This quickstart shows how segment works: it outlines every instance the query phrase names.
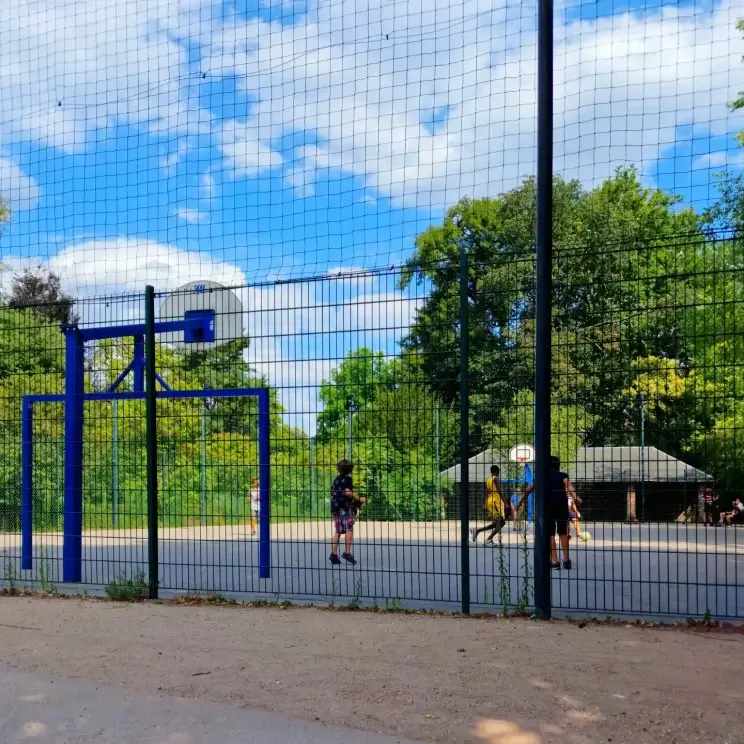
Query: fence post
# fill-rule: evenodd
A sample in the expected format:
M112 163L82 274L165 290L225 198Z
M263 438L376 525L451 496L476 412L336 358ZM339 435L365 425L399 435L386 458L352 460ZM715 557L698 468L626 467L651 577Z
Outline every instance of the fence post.
M118 477L119 471L119 448L118 425L118 400L114 399L112 403L112 436L113 440L112 459L112 523L114 528L118 528L119 522L119 481Z
M460 381L460 488L461 592L461 610L463 614L469 614L470 610L469 511L469 407L468 362L469 315L468 292L468 258L464 248L460 247L459 255L460 273Z
M206 431L206 412L207 410L206 403L203 403L201 411L200 434L200 521L202 526L206 526L207 522L206 474L207 464Z
M552 203L553 109L553 0L538 0L538 88L536 254L535 411L535 530L534 571L535 615L542 619L551 619L551 590L549 537L546 511L551 487L550 462L551 450L551 338L552 314Z
M149 597L155 600L158 596L158 520L157 437L156 394L155 324L154 287L147 285L145 291L145 371L146 431L147 502L148 506L148 553Z

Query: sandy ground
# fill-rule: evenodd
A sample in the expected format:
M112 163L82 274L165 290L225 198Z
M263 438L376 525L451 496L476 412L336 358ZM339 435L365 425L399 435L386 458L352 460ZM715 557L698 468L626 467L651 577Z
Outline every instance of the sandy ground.
M562 622L331 611L305 608L261 608L156 604L125 605L94 601L2 597L0 601L0 644L4 666L65 680L119 686L123 691L198 699L245 708L254 708L428 742L482 742L500 744L700 742L733 744L744 741L744 636L737 632L655 629L619 626L577 626Z

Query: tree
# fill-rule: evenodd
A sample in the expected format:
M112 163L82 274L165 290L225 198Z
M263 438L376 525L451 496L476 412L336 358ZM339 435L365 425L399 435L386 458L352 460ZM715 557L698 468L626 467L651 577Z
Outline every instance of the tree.
M534 394L527 390L522 390L517 394L509 407L502 412L499 423L489 428L488 445L502 454L502 462L506 462L509 450L516 444L525 443L534 444ZM566 467L571 467L577 460L578 449L582 446L585 436L594 423L594 419L580 405L554 404L551 408L552 449L551 454L559 456Z
M39 315L50 319L60 324L65 324L77 321L77 317L73 311L73 298L62 291L60 277L52 271L40 269L25 269L22 274L14 276L8 305L14 308L30 308Z
M319 398L323 405L323 411L318 415L317 428L317 435L320 440L327 440L344 425L349 411L360 411L369 406L383 391L393 389L396 366L394 362L387 362L382 352L375 353L366 348L360 348L350 353L332 373L330 381L323 380L319 392Z
M612 406L633 378L630 361L637 356L680 356L682 347L677 314L667 312L684 274L678 255L704 243L693 210L677 208L678 198L642 186L634 169L624 168L594 190L585 191L577 181L553 180L555 245L553 334L554 396L557 403L582 406L595 422L586 436L600 440L624 430L622 406ZM535 266L534 262L536 182L528 178L521 186L494 199L463 200L449 210L442 225L430 228L416 238L416 251L408 263L401 282L403 288L415 281L431 288L404 344L406 350L416 354L427 383L449 404L459 401L459 250L468 255L469 359L473 440L477 447L487 444L489 425L496 423L521 390L532 390L534 375Z

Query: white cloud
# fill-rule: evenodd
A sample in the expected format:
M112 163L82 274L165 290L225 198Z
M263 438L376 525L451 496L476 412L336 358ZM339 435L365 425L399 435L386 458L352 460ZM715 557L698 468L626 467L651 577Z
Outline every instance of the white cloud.
M286 173L288 183L303 196L310 194L317 170L336 169L360 177L365 187L409 205L440 207L461 197L499 193L534 171L536 102L535 5L492 0L428 0L424 3L368 1L361 15L356 0L319 0L316 8L293 27L251 19L215 27L203 63L214 74L236 75L252 100L248 165L259 160L260 145L296 131L312 131L321 144L299 148ZM731 132L743 118L730 113L726 105L744 86L743 44L733 25L740 10L725 1L712 12L667 6L645 14L633 13L562 25L557 22L555 56L555 172L590 184L611 174L616 165L634 163L650 169L665 150L675 145L681 127L690 127L696 136ZM237 159L227 152L228 166L250 173Z
M7 201L12 211L29 210L36 206L39 196L39 189L35 180L27 175L14 163L8 159L0 157L0 200Z
M216 185L214 175L210 170L201 175L200 182L200 191L201 199L209 202L213 200L216 189Z
M104 319L109 323L142 318L142 295L145 285L153 284L158 292L172 290L194 280L211 280L236 289L243 305L245 330L251 341L246 359L279 390L280 399L287 411L286 421L313 434L320 406L317 395L320 384L351 350L365 346L395 354L398 342L410 326L420 302L392 289L390 280L379 275L350 273L347 267L315 280L248 286L242 271L232 264L213 261L208 256L148 240L121 238L109 240L90 240L65 248L45 265L60 276L64 290L83 301L77 309L85 323ZM8 284L13 273L26 267L43 265L38 259L12 260L5 271L0 271L0 284Z
M211 4L202 0L132 0L122 3L88 0L57 2L50 0L17 0L5 8L0 19L2 50L0 57L0 99L7 104L0 107L0 135L33 139L69 151L79 150L85 146L93 131L121 121L145 125L153 131L172 130L196 132L209 130L209 118L190 101L189 89L193 76L188 68L185 49L176 39L184 32L198 34L201 7L205 9Z
M281 166L283 162L282 157L267 144L259 140L259 132L254 125L231 121L224 124L217 136L220 148L227 162L227 167L232 170L235 175L257 175L264 171Z
M159 157L159 166L163 169L167 176L171 177L175 175L177 171L177 167L191 150L191 146L187 140L178 143L176 149L166 155Z
M237 267L230 264L214 261L204 254L183 250L153 241L133 238L119 238L104 240L91 240L65 248L49 262L50 268L61 277L67 291L74 297L87 297L124 292L142 292L146 284L153 284L157 290L173 290L186 283L200 279L216 281L228 286L244 284L244 275Z
M146 126L152 133L210 134L233 175L255 177L279 168L298 198L312 196L319 175L328 169L357 176L366 195L391 196L397 204L439 208L465 196L495 195L534 171L536 95L534 5L508 0L366 1L361 13L358 0L327 0L304 3L267 0L269 5L287 10L279 24L217 12L215 0L136 0L116 5L98 0L19 0L0 19L0 100L13 102L0 110L0 138L30 138L72 151L86 145L95 130L122 121ZM728 0L711 9L670 6L565 24L557 13L555 60L555 172L590 184L609 175L618 164L636 163L649 172L678 139L731 134L744 120L726 106L744 86L743 42L733 26L741 9ZM205 74L212 81L234 75L250 102L248 118L236 122L232 105L227 121L205 111L198 102ZM279 143L298 133L309 133L314 144L282 150ZM171 170L184 155L185 143L162 159ZM212 198L214 181L210 171L202 177L201 192ZM706 169L698 151L688 167ZM198 47L204 55L197 65L189 58Z
M195 209L185 208L180 208L176 210L176 216L180 219L193 224L202 224L210 221L210 214L207 212Z

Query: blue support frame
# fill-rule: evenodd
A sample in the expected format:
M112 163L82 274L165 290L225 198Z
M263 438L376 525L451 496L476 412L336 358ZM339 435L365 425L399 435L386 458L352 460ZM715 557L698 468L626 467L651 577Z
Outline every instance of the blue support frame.
M33 513L32 508L33 486L33 406L28 397L24 397L22 404L22 424L21 428L22 448L22 492L21 525L22 537L21 566L22 570L28 570L32 568L32 523Z
M270 497L270 401L268 388L238 388L180 391L166 390L156 392L157 399L181 399L235 397L254 397L258 398L259 423L258 427L259 483L260 512L259 517L259 578L268 579L271 575ZM22 570L32 569L33 521L33 446L32 429L34 404L48 402L67 403L68 394L41 394L24 396L22 404L22 502L21 506L22 538ZM80 447L80 467L75 469L73 480L68 483L67 461L65 465L65 516L63 532L63 582L68 583L80 583L82 576L82 447ZM79 394L81 408L83 401L144 400L144 393L130 392L117 392ZM65 436L69 417L65 408ZM69 454L66 441L65 446L65 458Z
M64 425L65 438L64 449L64 509L63 532L63 582L76 583L81 582L83 507L82 501L83 449L84 384L84 342L80 331L75 327L64 328L66 339L66 389L63 399L65 404Z
M62 326L66 341L66 386L64 395L24 395L22 406L22 483L21 488L22 570L32 569L33 503L33 404L39 402L63 402L65 406L63 565L63 582L78 583L82 580L83 487L83 444L84 402L141 399L145 397L144 323L124 325L81 328L75 325ZM258 398L259 420L260 537L259 542L259 578L270 578L271 551L270 538L270 451L269 388L247 388L200 391L173 391L157 373L156 378L164 389L155 393L157 398L241 397L254 396ZM133 360L117 378L106 393L86 393L84 389L84 342L124 336L133 336ZM183 332L195 340L214 340L214 315L199 313L186 316L183 320L154 323L154 333ZM134 392L114 392L131 371L134 377Z

